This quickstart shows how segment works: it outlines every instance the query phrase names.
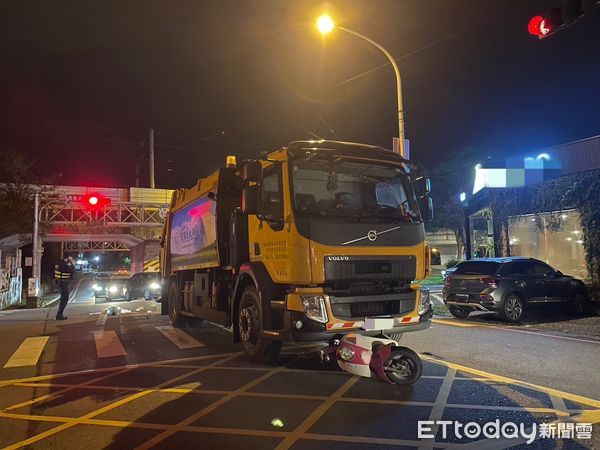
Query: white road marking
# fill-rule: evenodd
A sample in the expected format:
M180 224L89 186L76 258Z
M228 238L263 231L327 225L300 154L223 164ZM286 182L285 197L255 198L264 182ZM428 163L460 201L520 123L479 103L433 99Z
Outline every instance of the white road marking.
M108 316L106 312L102 312L98 318L95 324L97 326L104 326L106 322Z
M185 349L203 347L204 345L183 331L179 329L175 328L171 326L158 326L155 328L181 349Z
M4 368L29 366L37 364L43 350L49 338L48 336L43 336L39 337L29 337L25 339L4 366Z
M123 356L127 354L115 331L94 331L94 336L97 354L98 358L101 358L117 356Z

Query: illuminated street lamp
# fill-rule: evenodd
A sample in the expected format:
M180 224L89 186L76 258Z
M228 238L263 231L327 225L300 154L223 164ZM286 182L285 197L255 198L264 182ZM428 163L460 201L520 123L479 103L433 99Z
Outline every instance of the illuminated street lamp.
M333 21L329 15L325 14L322 14L317 20L317 27L320 33L324 35L330 33L328 32L332 31L335 26L335 25Z
M320 33L324 36L330 32L335 28L344 31L369 43L378 49L387 57L395 72L397 87L397 106L398 112L399 144L400 155L406 158L404 135L404 123L403 112L402 91L401 78L399 70L395 60L391 54L381 45L369 38L355 31L336 25L331 17L327 14L323 14L317 18L316 25Z

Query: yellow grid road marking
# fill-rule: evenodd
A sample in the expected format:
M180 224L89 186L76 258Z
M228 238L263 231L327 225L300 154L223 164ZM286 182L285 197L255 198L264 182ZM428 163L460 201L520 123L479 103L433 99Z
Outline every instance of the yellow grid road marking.
M29 337L24 340L3 367L5 368L18 367L37 365L38 361L49 338L49 336L42 336L38 337Z
M0 387L23 382L29 382L42 381L59 378L72 375L83 375L93 373L112 372L128 369L132 369L144 367L160 367L164 366L177 367L168 365L171 363L195 361L210 359L222 358L226 356L233 355L239 356L243 353L239 352L230 352L228 353L203 355L201 356L181 358L156 362L142 363L98 368L76 371L66 372L54 374L41 375L30 377L11 379L0 381ZM194 369L198 366L188 366Z
M224 359L219 360L207 365L165 381L159 384L153 388L136 393L114 402L78 418L73 418L68 422L36 435L5 448L8 450L16 449L37 442L61 431L72 427L80 423L85 420L90 419L137 399L147 395L156 391L167 385L178 381L194 374L204 371L212 366L233 358L238 355L235 354Z
M316 408L297 428L276 447L276 450L285 449L289 448L319 420L331 407L339 399L358 381L360 377L354 375L339 388L325 401Z
M445 366L460 371L470 373L499 382L525 387L544 392L550 395L555 395L571 401L587 405L596 408L600 408L600 401L574 394L569 393L555 389L542 386L527 382L517 380L507 377L494 374L465 366L455 363L448 362L443 360L431 357L427 355L421 355L422 359L444 365Z
M221 406L224 402L219 401L176 425L160 425L137 422L103 420L94 418L97 414L102 414L106 408L111 409L121 406L122 402L128 402L129 397L79 418L66 418L51 416L38 416L4 413L0 413L0 417L30 420L36 420L63 423L59 427L55 427L50 434L42 433L31 438L37 441L62 430L56 428L64 429L79 424L103 425L107 426L149 428L163 430L158 436L166 434L165 438L178 431L212 432L237 435L245 435L285 437L288 442L291 436L296 434L298 428L291 433L285 432L190 426L195 420ZM423 355L423 359L457 370L477 375L477 380L488 380L522 386L547 393L551 396L563 398L597 408L600 402L580 396L496 375L468 367ZM300 433L297 438L336 441L374 443L398 445L421 445L423 442L357 436L327 435ZM136 397L146 395L145 392L170 391L177 393L186 393L179 388L160 388L166 383L170 383L204 369L216 367L226 369L217 365L240 354L238 352L225 359L219 359L211 364L200 368L193 366L196 370L184 374L150 389L143 390L137 393ZM289 369L284 366L271 370L252 382L235 391L213 391L217 393L226 393L227 402L238 395L273 396L275 394L243 392L276 373ZM555 412L560 417L569 413L549 408L519 408L476 405L457 405L459 407L481 409L520 410L535 412ZM570 419L582 422L596 423L600 421L600 409L582 412ZM134 366L115 372L115 368L108 368L113 372L99 378L106 378L139 366L151 367L166 366L169 361L159 363L148 363ZM339 398L334 401L349 401L381 403L401 402L403 401L351 398ZM181 360L213 359L223 355L206 355L202 357L185 358ZM323 397L296 395L289 394L285 396L303 398ZM9 448L26 445L25 440ZM213 393L208 390L196 390L202 393ZM109 386L108 389L118 389L118 386ZM19 380L12 380L11 384L17 384ZM39 385L23 381L23 384ZM71 385L81 389L83 385ZM38 383L42 384L55 385L52 383ZM52 375L58 377L66 374ZM53 379L46 376L42 376L46 379ZM97 378L88 382L96 382ZM556 407L561 404L552 403ZM445 407L456 406L448 404ZM36 379L41 377L30 377Z
M237 396L241 393L257 385L268 378L280 372L282 372L285 366L280 366L262 375L234 391L230 392L225 396L212 403L206 407L175 425L173 425L163 432L152 438L145 443L137 447L136 450L148 449L163 441L177 432L182 430L190 425L197 420L213 411Z
M463 327L476 327L480 325L469 323L456 321L452 320L442 319L431 319L432 323L441 324L450 326Z

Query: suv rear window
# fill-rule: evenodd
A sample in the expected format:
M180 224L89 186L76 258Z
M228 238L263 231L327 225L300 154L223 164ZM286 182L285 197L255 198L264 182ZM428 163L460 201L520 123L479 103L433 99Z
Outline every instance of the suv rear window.
M496 273L501 264L497 262L489 261L467 261L459 264L455 270L454 274L458 275L462 274L467 275L492 275Z

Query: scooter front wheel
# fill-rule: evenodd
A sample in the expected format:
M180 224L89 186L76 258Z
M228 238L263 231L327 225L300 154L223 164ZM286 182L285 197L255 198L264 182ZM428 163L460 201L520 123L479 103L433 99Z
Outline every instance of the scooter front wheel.
M407 385L415 383L422 375L423 368L421 359L415 352L405 347L394 347L388 358L384 363L384 370L386 375L390 382L401 385Z

